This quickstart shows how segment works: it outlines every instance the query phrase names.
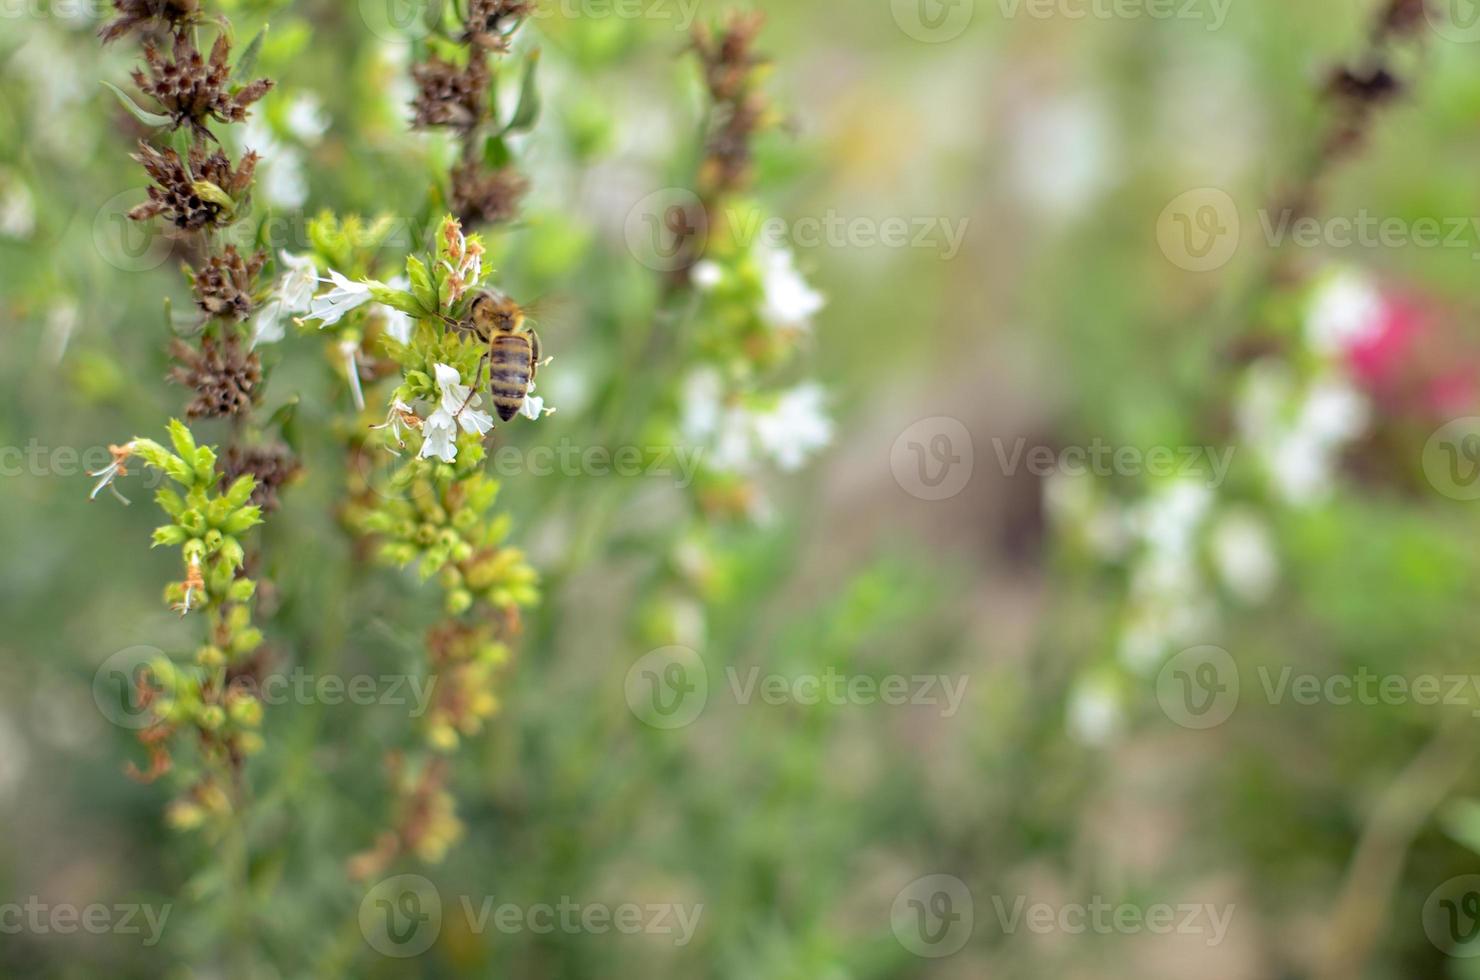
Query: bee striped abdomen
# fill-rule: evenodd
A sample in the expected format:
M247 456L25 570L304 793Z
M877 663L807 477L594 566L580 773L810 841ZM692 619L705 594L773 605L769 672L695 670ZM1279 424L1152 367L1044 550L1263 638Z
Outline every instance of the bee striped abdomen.
M528 337L522 334L506 334L494 337L490 345L489 372L491 397L500 419L506 421L512 419L522 407L530 383L532 371L532 349Z

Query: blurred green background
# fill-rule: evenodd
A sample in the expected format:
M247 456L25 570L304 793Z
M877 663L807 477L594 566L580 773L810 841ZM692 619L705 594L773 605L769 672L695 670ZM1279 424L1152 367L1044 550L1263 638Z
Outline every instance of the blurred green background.
M1403 695L1353 704L1268 696L1269 676L1460 678L1475 672L1480 530L1473 502L1434 483L1431 435L1472 415L1480 179L1480 47L1440 9L1392 47L1404 94L1376 115L1362 147L1319 179L1319 214L1438 222L1457 242L1289 245L1273 278L1267 208L1296 184L1328 115L1327 72L1358 57L1384 3L1179 0L1176 5L764 2L770 93L789 121L761 143L755 197L789 221L852 221L835 241L794 242L800 267L828 299L805 358L837 421L831 447L803 472L773 478L771 520L708 537L702 607L652 591L678 552L655 552L646 533L673 513L671 482L638 485L594 550L578 534L617 479L581 473L506 477L502 503L547 582L488 730L459 754L452 783L467 834L443 864L397 869L429 879L444 906L436 942L413 959L381 956L359 928L365 889L344 871L385 822L384 752L405 736L405 707L307 703L270 707L255 785L249 897L222 899L220 846L164 827L165 785L139 786L122 772L141 750L94 702L95 674L111 655L136 646L188 651L194 633L158 601L174 565L145 547L155 519L136 481L133 508L86 496L103 446L157 431L184 399L167 383L165 295L189 303L176 261L120 218L140 195L130 120L99 82L124 80L135 52L96 44L97 9L38 0L0 14L0 446L5 450L0 517L0 903L170 907L160 938L0 926L0 972L15 977L889 977L1479 977L1480 889L1457 878L1480 872L1476 690L1436 705ZM684 183L700 121L697 73L684 51L691 17L718 18L724 5L656 0L618 7L569 0L520 34L520 47L540 46L544 115L517 153L534 186L523 221L492 245L501 286L556 307L540 333L557 360L540 386L561 413L508 435L523 447L592 439L586 401L657 285L624 240L632 210L652 191ZM325 208L425 226L446 143L407 128L409 47L392 24L405 8L364 0L226 3L241 38L272 22L258 67L278 85L259 106L260 196L280 248L304 249L304 217ZM270 349L272 405L299 394L307 468L261 539L275 607L264 628L281 665L338 677L414 673L437 603L411 576L364 566L334 516L347 478L333 439L349 397L324 366L323 342L300 334ZM1266 456L1237 420L1252 364L1270 355L1323 378L1304 339L1334 276L1425 317L1389 388L1351 368L1365 421L1337 446ZM1168 480L1112 471L1085 488L1008 460L1025 446L1236 449L1215 497L1261 529L1229 549L1198 536L1182 563L1140 574L1174 508ZM961 705L739 703L726 669L766 676L942 677L966 691ZM462 903L553 904L703 906L694 935L478 929ZM700 717L676 731L645 726L623 695L629 667L673 633L703 658L711 691ZM1167 707L1168 658L1202 644L1228 651L1244 688L1227 721L1199 729ZM1233 201L1240 229L1226 263L1196 272L1159 238L1178 195L1212 187ZM1009 918L1017 906L1212 909L1228 929L1068 928ZM945 418L965 429L965 486L941 500L911 477L912 443L931 459ZM1146 658L1124 652L1145 607L1183 602L1195 577L1200 616L1163 630ZM910 900L966 918L967 936L948 956L917 931ZM1286 500L1269 484L1321 455L1328 491ZM925 236L891 248L865 232L897 217ZM971 895L943 907L922 877L946 874ZM1441 401L1412 395L1453 370L1460 378Z

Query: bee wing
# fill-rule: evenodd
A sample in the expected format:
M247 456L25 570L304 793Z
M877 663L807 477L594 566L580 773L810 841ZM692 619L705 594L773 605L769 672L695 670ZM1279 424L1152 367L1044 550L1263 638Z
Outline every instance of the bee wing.
M561 294L548 294L534 300L523 308L527 325L532 328L536 327L542 331L552 330L558 333L566 327L576 323L579 313L579 301L573 296Z

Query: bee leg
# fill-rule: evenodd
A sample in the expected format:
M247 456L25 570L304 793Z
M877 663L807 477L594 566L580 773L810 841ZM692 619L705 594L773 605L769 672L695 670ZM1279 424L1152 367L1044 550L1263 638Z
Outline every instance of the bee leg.
M489 361L489 355L485 352L480 358L472 384L462 404L454 415L454 419L459 418L479 389L484 366Z
M531 348L530 373L529 378L532 383L535 379L538 368L542 365L540 360L541 348L541 344L538 335L535 331L531 330L528 333L528 337Z

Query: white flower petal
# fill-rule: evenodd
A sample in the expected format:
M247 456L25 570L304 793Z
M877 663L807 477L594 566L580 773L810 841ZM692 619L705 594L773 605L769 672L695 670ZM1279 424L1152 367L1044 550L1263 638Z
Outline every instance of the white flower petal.
M455 441L457 427L450 413L439 409L426 419L422 430L424 440L419 453L420 458L436 457L447 463L455 462L457 452Z

